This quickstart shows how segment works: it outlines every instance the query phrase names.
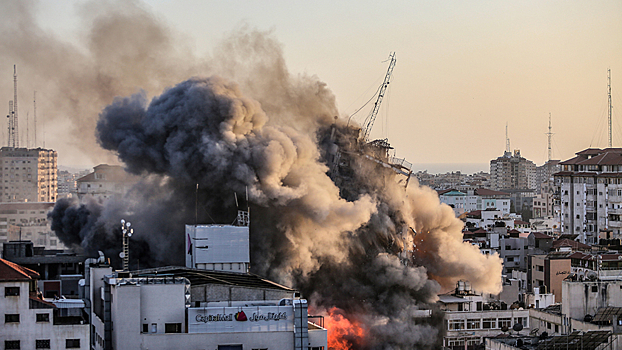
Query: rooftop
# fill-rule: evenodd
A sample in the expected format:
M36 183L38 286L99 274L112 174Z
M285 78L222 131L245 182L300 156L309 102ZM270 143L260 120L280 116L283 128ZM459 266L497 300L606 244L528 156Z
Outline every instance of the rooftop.
M6 282L11 281L24 281L28 282L34 279L39 279L39 274L34 271L4 259L0 259L0 281Z
M164 267L134 271L132 271L132 277L146 277L167 276L184 277L188 279L192 285L215 284L221 284L240 287L268 289L273 289L283 291L295 292L296 290L290 288L268 280L256 275L249 273L246 274L221 271L206 270L189 268L183 267L171 266L169 267Z

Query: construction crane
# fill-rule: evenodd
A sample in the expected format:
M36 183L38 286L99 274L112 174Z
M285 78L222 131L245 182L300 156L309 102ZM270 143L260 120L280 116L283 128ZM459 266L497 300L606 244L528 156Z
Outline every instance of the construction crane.
M396 63L395 52L392 52L389 57L390 63L386 74L383 82L380 88L377 99L372 110L365 120L362 130L363 130L363 138L365 142L369 142L369 137L372 129L382 101L387 88L389 84L393 69Z

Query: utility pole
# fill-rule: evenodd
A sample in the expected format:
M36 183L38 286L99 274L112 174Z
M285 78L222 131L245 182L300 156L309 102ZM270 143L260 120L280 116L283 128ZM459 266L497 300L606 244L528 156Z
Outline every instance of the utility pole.
M608 137L609 135L608 142L608 147L612 149L612 107L611 86L611 71L612 70L608 69Z

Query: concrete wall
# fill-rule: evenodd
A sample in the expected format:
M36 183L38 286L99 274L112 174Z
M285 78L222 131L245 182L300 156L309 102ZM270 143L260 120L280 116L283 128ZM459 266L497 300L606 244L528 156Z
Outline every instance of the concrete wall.
M142 285L140 288L140 314L138 324L146 323L149 324L150 330L153 323L157 323L158 333L165 333L165 323L182 323L182 332L185 332L185 315L184 284L167 284L165 285Z
M594 316L598 309L602 307L614 306L618 307L622 305L622 281L599 281L593 282L589 281L575 282L564 281L562 285L562 313L567 315L574 319L583 319L585 315L589 314Z
M164 350L181 348L188 349L217 349L219 345L235 345L242 344L244 349L293 349L294 340L293 333L289 332L267 332L265 333L253 332L251 333L236 333L233 337L231 333L223 334L194 334L190 333L172 334L140 334L140 347L122 347L116 348L116 350L131 349L145 349L156 350L160 349Z
M242 287L236 287L212 284L205 284L201 285L191 285L191 300L195 302L230 301L245 301L268 300L279 300L285 298L292 298L292 292L269 289Z
M571 265L571 259L549 259L545 261L545 283L549 289L548 292L555 294L555 302L562 302L562 281L572 272Z

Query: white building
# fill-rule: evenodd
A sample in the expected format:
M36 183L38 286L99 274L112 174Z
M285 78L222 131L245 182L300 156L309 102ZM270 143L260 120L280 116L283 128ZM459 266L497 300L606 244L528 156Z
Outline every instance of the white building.
M449 190L444 190L438 191L440 201L449 205L453 208L457 216L459 216L465 212L469 212L479 210L500 210L504 216L510 214L510 208L511 202L509 193L480 188L474 190L470 190L465 192L453 189Z
M38 297L36 286L39 277L38 273L0 258L0 309L4 322L0 330L0 340L4 349L88 349L89 326L82 314L82 308L77 308L78 313L64 311L53 304Z
M529 310L517 309L500 309L497 303L490 302L482 296L470 293L468 289L450 295L439 295L439 301L441 308L445 313L445 328L447 332L443 341L444 347L458 347L463 348L481 345L486 337L493 337L511 330L515 324L522 324L523 333L529 333Z
M53 150L39 148L35 149L4 147L0 148L0 180L3 184L0 187L0 201L5 202L55 202L57 198L57 152Z
M92 301L93 326L92 343L94 349L171 349L183 346L190 349L305 349L314 350L327 349L327 331L319 325L308 321L306 300L297 298L295 291L254 275L173 267L140 271L132 273L115 273L109 266L92 264L86 288Z
M249 226L215 225L186 225L186 267L201 269L225 271L232 271L240 273L245 273L249 271L250 267L250 257Z
M577 234L579 240L583 243L592 244L597 243L599 232L604 231L610 231L615 239L622 237L622 148L608 148L604 149L587 149L577 153L575 157L560 163L561 171L554 175L556 182L560 187L561 228L563 234Z

